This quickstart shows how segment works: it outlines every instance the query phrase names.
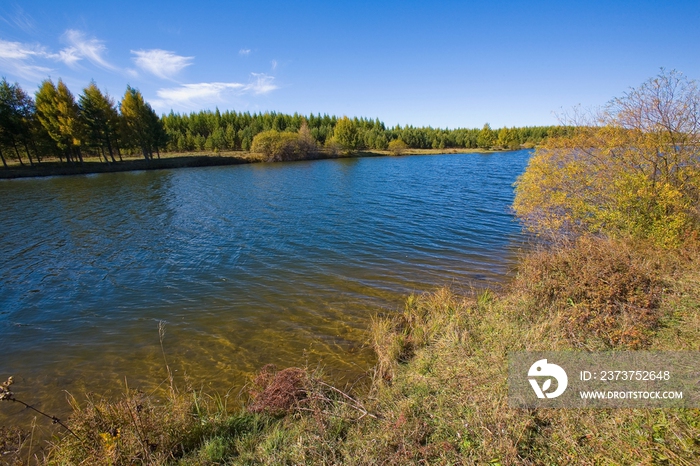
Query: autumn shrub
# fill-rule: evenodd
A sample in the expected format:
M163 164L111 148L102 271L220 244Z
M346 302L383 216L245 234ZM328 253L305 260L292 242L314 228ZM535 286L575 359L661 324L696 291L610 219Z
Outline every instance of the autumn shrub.
M639 251L630 242L584 236L569 243L561 244L551 249L532 253L523 259L519 267L519 272L512 285L513 289L523 293L540 313L544 310L543 318L554 321L562 333L575 347L594 348L622 348L637 349L646 347L653 332L657 328L662 317L659 306L664 285L661 260L648 249Z
M609 103L605 110L592 116L578 119L576 129L572 135L551 138L538 147L525 172L516 182L516 196L513 207L519 218L534 232L551 236L593 233L622 238L648 239L661 248L677 248L686 236L700 227L700 95L696 83L675 72L663 73Z
M252 401L248 408L252 413L264 413L276 416L287 414L302 400L307 397L309 378L305 370L298 368L287 368L278 372L273 365L265 365L252 382L249 392Z
M395 139L388 143L388 149L392 154L397 156L402 154L408 149L408 145L401 139Z
M274 130L270 130L259 133L254 137L252 142L251 151L263 154L266 161L272 162L302 160L307 158L317 150L317 146L315 141L308 130L308 126L303 125L299 132L281 132Z

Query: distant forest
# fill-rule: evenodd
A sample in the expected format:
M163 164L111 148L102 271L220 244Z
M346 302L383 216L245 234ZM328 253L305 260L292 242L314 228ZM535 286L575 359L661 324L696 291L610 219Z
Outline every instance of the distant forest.
M385 150L397 147L415 149L479 148L486 149L516 149L535 146L548 137L567 134L571 127L548 126L492 129L488 124L476 129L447 129L406 126L388 127L378 119L340 117L325 115L291 115L273 112L256 113L229 111L202 111L185 114L174 113L158 116L139 91L129 86L119 103L99 89L94 82L85 87L77 100L60 78L56 84L49 79L42 82L33 97L16 83L11 84L4 77L0 83L0 157L4 166L10 161L33 165L49 158L68 163L82 162L85 155L96 156L106 163L115 163L125 155L140 154L147 160L160 155L160 151L183 152L257 151L273 135L302 135L304 142L319 151L325 149L334 151Z

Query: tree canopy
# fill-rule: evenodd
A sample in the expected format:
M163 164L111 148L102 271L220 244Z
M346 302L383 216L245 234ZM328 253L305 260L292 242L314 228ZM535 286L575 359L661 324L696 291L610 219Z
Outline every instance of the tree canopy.
M675 245L700 223L700 176L700 94L697 83L675 71L667 72L662 70L660 74L612 101L601 111L577 123L573 135L548 139L539 147L516 184L515 211L530 229L540 234L567 232L573 234L588 232L616 236L628 236L649 239L661 245Z

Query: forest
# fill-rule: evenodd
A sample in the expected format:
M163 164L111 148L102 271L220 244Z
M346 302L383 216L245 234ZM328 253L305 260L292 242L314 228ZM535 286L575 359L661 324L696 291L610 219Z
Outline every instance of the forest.
M82 163L86 156L95 157L107 164L122 162L124 156L140 155L147 161L164 151L182 153L236 151L264 152L268 160L284 160L307 157L310 152L352 153L360 150L441 149L449 148L510 150L533 147L549 137L567 135L573 128L558 126L541 126L492 129L488 123L481 128L444 129L428 127L400 126L389 127L377 118L319 115L292 115L274 112L258 113L210 110L182 114L173 112L159 117L138 89L128 86L119 103L91 82L77 98L60 78L56 84L50 79L43 80L33 97L16 83L9 83L4 77L0 83L0 158L5 169L12 165L35 165L47 160L57 160L61 163ZM294 156L285 157L273 154L272 143L286 147L294 146Z

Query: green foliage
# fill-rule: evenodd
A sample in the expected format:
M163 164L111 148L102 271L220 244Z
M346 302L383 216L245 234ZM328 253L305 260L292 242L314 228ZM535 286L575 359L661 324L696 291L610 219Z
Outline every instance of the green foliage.
M307 127L302 127L299 133L294 133L286 131L282 132L273 129L259 133L254 137L251 148L251 151L259 153L263 155L266 161L290 161L306 159L312 153L316 150L316 146Z
M388 144L388 149L395 155L400 155L408 149L408 146L403 140L399 139L395 139Z
M119 129L119 116L114 101L107 95L103 94L93 81L89 86L84 89L83 93L79 98L79 105L81 113L81 117L86 127L86 143L94 148L99 148L104 153L105 148L110 155L113 162L116 161L113 154Z
M18 145L22 142L30 162L33 162L28 146L28 142L32 137L36 126L34 116L35 110L33 101L21 88L17 83L10 85L4 77L0 83L0 156L5 167L8 167L4 155L3 148L12 148L19 162L23 164Z
M73 95L61 79L55 86L51 80L44 80L36 94L36 110L38 119L51 138L55 141L59 149L63 151L69 160L76 156L82 160L82 156L80 152L80 147L85 134L85 127L80 116L80 110Z
M77 103L63 82L59 80L58 86L46 79L36 93L36 105L17 84L3 83L4 100L20 101L21 105L4 105L0 119L0 156L5 164L13 158L21 162L23 152L32 163L32 153L39 162L42 157L57 156L68 160L81 159L84 152L115 162L115 152L121 159L121 152L142 154L148 160L162 149L179 152L194 151L207 151L215 153L223 151L251 150L255 136L266 131L299 134L299 147L283 157L297 158L299 153L310 155L321 149L332 155L364 149L387 150L391 142L401 140L411 149L479 148L479 141L485 149L496 146L504 148L533 147L550 136L569 133L573 128L549 127L522 127L497 131L461 128L456 129L404 126L387 127L378 119L337 117L324 114L302 116L296 113L291 115L274 112L256 113L214 110L179 114L172 112L159 118L138 90L128 87L119 106L107 95L101 92L94 82L85 88Z
M604 111L592 120L578 126L571 135L551 138L537 149L526 170L516 184L515 211L530 229L540 234L581 233L588 232L648 239L663 247L677 246L690 231L698 228L700 220L700 95L696 83L675 72L663 73L629 92L624 97L613 100Z
M497 135L495 131L493 131L487 122L479 132L477 136L477 146L480 148L489 149L493 147L496 143L497 139Z
M160 147L165 147L168 139L163 124L155 112L148 103L144 101L142 94L137 90L127 85L126 92L121 102L120 107L122 118L122 136L125 141L133 147L139 147L146 161L153 158L153 151L158 151ZM205 138L198 144L200 150L204 148Z
M364 142L359 130L357 123L345 116L343 118L339 119L335 126L333 135L336 141L345 151L350 152L356 151L364 147Z

